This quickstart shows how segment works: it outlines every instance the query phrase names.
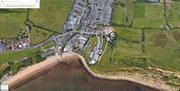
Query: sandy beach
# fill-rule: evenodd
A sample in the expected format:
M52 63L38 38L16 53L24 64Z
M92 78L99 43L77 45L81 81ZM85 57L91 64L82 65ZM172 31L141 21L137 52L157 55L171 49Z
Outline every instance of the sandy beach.
M156 89L160 91L173 91L173 89L165 84L163 81L154 79L147 78L143 76L137 75L124 74L108 75L102 75L94 73L91 69L90 71L90 69L86 63L86 62L83 57L77 54L73 53L66 53L61 56L55 56L47 58L46 60L40 63L30 66L23 70L18 73L9 79L1 83L9 86L10 90L18 87L36 78L45 74L48 74L49 71L54 68L64 63L69 62L67 63L72 65L69 67L79 68L84 69L86 73L90 75L92 77L96 79L112 81L127 81L139 84L145 86L149 87L150 88ZM68 69L68 67L64 67L64 69Z

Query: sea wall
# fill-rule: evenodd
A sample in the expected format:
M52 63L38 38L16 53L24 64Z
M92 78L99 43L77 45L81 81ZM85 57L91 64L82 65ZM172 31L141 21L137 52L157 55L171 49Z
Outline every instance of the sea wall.
M64 62L65 61L79 60L81 61L77 61L81 64L88 74L94 77L99 79L116 80L116 81L119 80L119 81L123 80L132 82L136 83L149 87L157 89L164 91L174 91L171 87L167 86L163 81L149 78L145 77L141 75L132 74L134 75L128 74L123 74L109 75L104 74L104 75L97 74L92 71L88 66L86 63L85 59L80 55L75 53L66 53L61 56L55 56L47 58L46 60L40 63L30 66L16 74L16 75L7 80L1 83L9 86L9 89L12 89L22 85L23 84L35 78L44 74L48 73L49 71L50 70L55 67L60 63Z

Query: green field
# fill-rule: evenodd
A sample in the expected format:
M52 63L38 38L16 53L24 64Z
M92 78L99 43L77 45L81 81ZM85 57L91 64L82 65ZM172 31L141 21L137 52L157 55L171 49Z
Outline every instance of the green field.
M73 1L71 0L65 0L67 1L61 0L42 0L41 3L41 7L40 9L36 9L30 10L30 20L34 22L36 24L40 26L42 26L57 32L60 32L60 28L62 28L65 21L70 11L72 4Z
M8 62L11 61L19 60L25 57L31 57L37 55L36 52L39 50L37 49L25 49L27 50L19 51L13 51L15 52L11 51L7 51L2 53L0 53L0 64L3 64Z
M18 33L24 29L24 21L26 17L25 17L26 15L25 11L19 11L19 13L17 9L17 11L4 10L0 10L0 38L13 38L17 37Z
M148 61L145 60L141 61L141 57L139 60L139 56L141 55L141 50L140 45L133 44L129 43L117 42L118 43L114 43L116 44L114 45L112 54L111 55L112 48L111 50L110 44L109 44L105 53L102 57L102 58L99 63L98 62L95 66L91 66L91 69L96 72L99 73L107 73L111 72L126 71L135 72L140 71L142 72L144 68L148 67L149 64Z
M145 17L145 6L146 5L137 3L135 4L134 5L134 17L143 18Z
M115 6L113 12L112 16L113 14L112 21L113 24L118 26L119 25L123 25L124 23L124 15L125 9L122 8L118 6Z
M148 56L152 58L153 59L152 63L162 68L167 69L175 70L180 71L180 60L179 62L180 58L180 47L179 43L175 40L173 36L173 32L176 32L174 31L169 32L159 31L157 29L156 33L155 31L150 31L146 32L146 37L145 48Z
M62 28L65 21L70 11L72 4L73 1L71 0L66 0L66 2L63 0L42 0L41 3L41 8L39 9L30 9L29 12L29 19L34 23L38 25L57 32L60 32L61 27ZM5 10L1 9L0 12L0 38L13 38L17 37L18 33L24 29L24 22L26 18L27 14L27 10L25 9L7 9Z
M175 27L180 27L180 2L176 2L172 4L172 6L167 8L168 21L169 23L170 24ZM177 1L178 1L179 0L177 0Z
M180 29L177 29L168 31L164 31L157 29L159 28L163 25L165 24L164 9L162 4L146 4L142 2L140 3L134 3L133 4L131 0L127 0L120 2L123 3L124 1L124 7L121 6L116 4L113 11L112 23L118 35L118 38L113 45L113 49L112 48L111 50L110 44L107 49L100 62L95 66L90 67L95 71L101 73L106 73L111 72L132 70L137 69L142 71L149 67L151 65L156 65L156 66L164 69L168 69L178 71L180 72ZM170 20L171 24L178 25L179 19L178 21L179 7L179 2L174 4L171 10L173 9L177 11L170 11L173 13L171 17L174 17L174 19ZM134 16L132 20L133 20L132 27L123 26L121 25L126 25L126 21L125 16L130 17ZM143 46L142 38L143 39L142 31L144 27L147 27L151 29L145 29L144 39L145 41ZM144 52L141 50L144 48ZM115 0L117 1L115 2L119 1L121 0ZM134 7L133 9L132 11L132 7ZM112 54L111 53L112 50L113 50Z
M121 27L115 27L115 29L118 35L118 38L121 40L123 40L127 42L140 43L141 37L141 31L138 29L125 28Z
M133 18L133 8L134 10L133 4L134 6L133 0L127 0L121 1L121 4L119 4L119 1L121 0L115 0L115 4L116 3L118 4L114 5L113 13L112 22L113 24L117 25L130 26L132 24Z
M32 45L38 44L39 43L43 41L48 38L51 34L51 33L41 29L35 28L34 27L31 31L31 41Z
M113 43L113 47L111 49L111 44L108 44L107 48L104 55L103 54L102 58L98 64L97 62L97 65L91 67L95 72L102 73L115 72L124 70L127 71L133 71L144 70L140 68L144 66L139 67L139 65L146 64L146 63L138 61L137 59L142 55L141 46L138 42L140 41L140 34L138 30L124 29L120 27L115 29L118 34L118 39ZM134 62L136 59L137 63Z
M145 4L145 15L144 17L134 17L133 20L133 27L144 28L144 27L159 28L163 25L165 24L165 20L163 14L163 6L161 5L155 5L149 4ZM144 12L143 11L135 12L133 13L138 13L134 15L138 16L136 15L138 14L140 16L139 14L141 14L139 12L143 12L142 13ZM143 5L140 7L143 7L144 3ZM135 10L137 11L139 10Z
M176 29L178 30L174 30L174 32L172 33L175 40L180 44L180 29Z

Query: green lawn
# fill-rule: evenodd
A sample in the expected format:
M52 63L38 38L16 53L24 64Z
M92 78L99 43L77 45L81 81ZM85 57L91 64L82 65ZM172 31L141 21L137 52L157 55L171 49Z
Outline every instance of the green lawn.
M36 28L32 28L31 33L31 41L32 45L38 44L39 43L43 41L48 38L51 34L51 33L41 29Z
M121 8L123 7L117 6L115 7L114 8L113 12L112 16L113 14L112 19L112 23L115 25L123 25L124 23L124 19L125 9Z
M134 5L134 17L143 18L145 17L145 5L142 3L137 3L135 4Z
M27 50L12 52L14 51L8 51L1 53L0 54L0 64L3 64L8 62L11 61L17 60L24 57L31 57L37 55L36 52L39 50L37 49L25 49Z
M170 69L180 71L180 52L179 50L180 46L176 40L174 38L172 33L175 31L160 31L156 30L158 31L147 31L145 35L146 35L145 49L147 53L147 55L153 59L152 63L162 68L166 69Z
M62 28L65 21L70 11L72 4L73 0L65 0L67 1L61 0L41 0L41 7L40 9L36 9L30 10L30 20L34 22L36 24L40 26L42 26L53 30L57 32L60 32L60 28Z
M124 4L124 7L120 5L114 5L115 7L114 6L112 21L114 25L123 25L128 26L132 24L133 27L140 28L148 27L155 28L159 28L163 25L165 24L164 12L163 5L161 4L150 4L144 3L134 2L134 0L129 0L121 1L119 0L120 2ZM117 0L115 0L117 1L119 1Z
M115 27L115 29L118 35L118 37L120 40L124 40L128 42L139 43L140 43L141 37L141 33L140 35L141 31L138 29L125 28L121 27Z
M132 41L139 41L140 39L140 33L139 35L138 30L134 30L128 29L126 30L122 28L117 28L115 29L118 34L118 38L113 44L113 48L112 57L111 54L111 46L109 43L107 49L105 53L102 57L102 58L98 64L90 67L94 70L93 71L100 73L104 73L120 71L124 70L125 71L132 70L130 71L135 70L137 71L137 64L138 66L143 64L146 65L145 61L135 61L141 54L142 56L141 45L137 43L132 43ZM129 42L123 41L122 38L124 38L131 42ZM133 58L134 59L129 59L129 58ZM112 59L110 62L110 58Z
M180 44L180 29L177 29L172 32L172 33L175 40Z
M42 46L40 46L44 49L48 49L56 46L55 41L51 41L47 43Z
M18 33L20 33L20 30L21 32L23 28L24 30L24 21L26 17L25 18L26 14L26 13L22 11L23 12L18 12L5 10L1 11L3 10L0 10L0 38L13 38L17 37Z
M145 17L134 17L133 20L133 27L143 28L144 27L160 28L162 24L163 25L165 24L165 20L163 14L163 6L161 5L145 4ZM139 13L140 11L139 12L135 12L133 13ZM141 7L143 7L142 5ZM141 12L143 12L142 10ZM138 14L134 14L136 15Z
M136 72L141 70L141 73L143 69L142 68L146 66L148 66L148 65L147 61L137 60L137 58L140 54L141 56L141 50L140 45L136 45L129 43L124 43L117 41L114 46L112 56L111 55L111 49L110 44L109 44L105 53L102 57L102 58L99 63L98 63L94 66L90 66L90 68L94 71L98 73L107 73L111 72L126 71ZM112 59L110 62L110 58Z
M180 2L174 2L171 7L168 7L167 10L168 20L169 24L170 24L175 27L180 27Z
M113 24L121 24L122 26L122 24L126 26L127 26L131 25L133 18L133 12L134 6L133 8L134 2L133 1L135 0L125 0L120 2L125 6L118 5L120 4L116 5L115 6L113 12L113 17L112 18ZM115 0L117 2L121 0Z

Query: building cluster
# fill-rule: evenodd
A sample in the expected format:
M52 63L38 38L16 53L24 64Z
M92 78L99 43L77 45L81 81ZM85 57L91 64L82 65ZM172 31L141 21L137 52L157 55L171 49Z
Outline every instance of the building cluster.
M23 38L25 39L21 39L16 41L12 41L9 43L7 43L6 48L11 50L22 49L26 48L30 46L30 42L29 38Z
M70 51L83 50L85 45L87 41L88 40L84 37L80 35L77 35L75 36L69 41L64 49L64 51Z
M64 32L74 30L76 30L89 31L95 28L96 28L97 23L98 24L103 25L109 25L111 21L112 6L113 0L75 0L74 3L73 7L67 20L64 26Z
M72 38L66 45L64 49L64 51L74 51L74 49L84 50L87 42L90 37L93 35L89 33L95 33L98 31L99 31L97 27L99 27L96 25L110 25L111 21L112 11L112 5L114 0L74 0L74 3L72 7L71 11L67 20L64 26L64 28L62 32L63 33L71 31L74 31L87 32L87 34L80 34L72 37ZM99 59L101 55L103 50L102 49L103 37L97 37L97 44L95 48L90 52L90 64L95 64ZM103 34L101 35L96 35L99 36L103 36Z

